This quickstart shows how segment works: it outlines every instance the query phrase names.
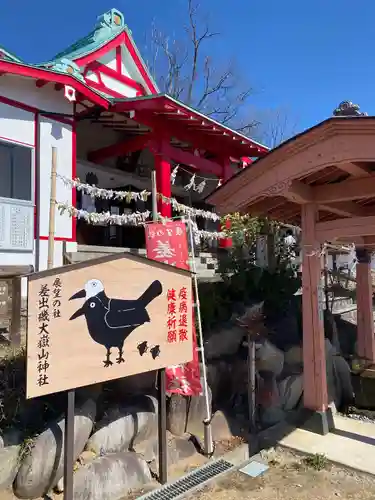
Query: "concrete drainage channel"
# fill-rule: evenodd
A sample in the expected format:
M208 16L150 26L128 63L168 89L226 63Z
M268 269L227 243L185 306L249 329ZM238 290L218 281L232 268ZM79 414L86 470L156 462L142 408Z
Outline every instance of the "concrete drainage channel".
M236 466L223 459L219 459L208 463L170 484L165 485L158 489L139 497L138 500L177 500L183 498L185 495L190 494L206 485L211 481L237 468Z

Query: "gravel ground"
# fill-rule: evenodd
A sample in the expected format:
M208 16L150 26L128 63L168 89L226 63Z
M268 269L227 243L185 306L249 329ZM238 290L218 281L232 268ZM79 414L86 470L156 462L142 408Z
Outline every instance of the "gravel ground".
M329 464L324 464L323 470L316 470L317 464L313 461L308 464L304 458L287 451L279 450L273 452L268 457L270 468L263 476L253 479L239 472L229 474L215 484L190 497L196 500L258 500L331 500L340 498L348 500L369 500L375 498L375 477L360 474Z

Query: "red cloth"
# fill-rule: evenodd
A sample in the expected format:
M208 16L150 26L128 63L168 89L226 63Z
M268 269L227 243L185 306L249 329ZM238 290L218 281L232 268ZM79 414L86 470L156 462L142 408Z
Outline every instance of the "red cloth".
M158 223L146 224L146 249L148 258L168 264L182 269L189 270L189 260L186 227L183 222L176 221L172 221L164 224ZM181 394L187 396L195 396L201 394L202 390L200 375L199 358L197 350L197 340L196 335L194 310L192 310L193 324L193 360L183 365L170 366L166 368L166 382L167 392L172 393Z

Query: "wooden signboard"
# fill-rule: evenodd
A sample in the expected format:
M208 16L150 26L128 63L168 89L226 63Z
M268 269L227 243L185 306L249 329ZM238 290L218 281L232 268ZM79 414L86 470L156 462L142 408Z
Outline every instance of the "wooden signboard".
M191 317L192 297L191 276L189 272L144 258L127 254L120 254L53 269L33 274L28 277L27 369L27 399L76 388L191 361L192 357L192 322Z

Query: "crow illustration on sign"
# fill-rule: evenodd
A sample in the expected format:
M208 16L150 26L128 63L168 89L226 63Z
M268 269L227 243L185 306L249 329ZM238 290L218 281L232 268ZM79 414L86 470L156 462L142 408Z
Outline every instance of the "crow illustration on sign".
M88 331L92 339L97 343L104 346L107 350L104 362L104 367L108 367L114 364L110 359L111 353L111 348L117 348L119 352L116 361L119 364L125 362L123 349L124 343L128 336L138 327L150 321L150 318L146 308L155 298L162 294L163 288L161 282L157 280L153 281L145 291L138 299L130 300L110 298L106 295L103 283L100 280L94 279L87 281L83 289L75 293L69 300L84 298L86 299L82 307L75 312L70 318L72 321L84 314L86 320ZM146 340L138 346L139 354L143 356L148 350L154 359L160 355L160 346L153 346L150 350Z

